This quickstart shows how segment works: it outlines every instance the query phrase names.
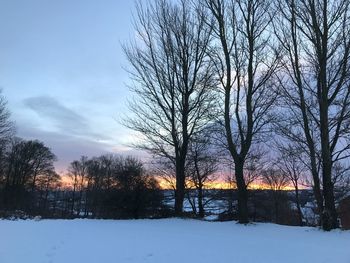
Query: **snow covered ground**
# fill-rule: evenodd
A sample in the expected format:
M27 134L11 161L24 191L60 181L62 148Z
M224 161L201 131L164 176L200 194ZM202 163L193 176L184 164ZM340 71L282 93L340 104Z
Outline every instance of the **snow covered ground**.
M286 263L291 262L304 263L350 263L350 231L336 231L328 233L312 228L289 227L270 224L257 224L246 226L242 226L232 222L208 222L191 220L171 219L162 220L132 220L126 221L98 220L75 220L11 221L0 220L0 263L7 263L107 263L111 262L120 263L128 262L133 263L147 262L156 263L173 263L178 262L187 263L223 263L227 262L240 263L259 263L270 262Z

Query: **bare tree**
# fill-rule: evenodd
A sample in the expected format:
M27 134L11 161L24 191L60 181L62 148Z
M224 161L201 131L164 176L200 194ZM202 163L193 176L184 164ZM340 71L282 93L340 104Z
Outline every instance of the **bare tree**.
M15 137L11 142L11 144L8 148L6 155L6 167L5 192L5 204L7 203L10 207L19 208L28 208L29 198L25 198L27 192L31 192L32 196L34 194L37 186L37 178L50 172L54 172L54 166L53 164L56 159L56 157L49 148L39 141L26 141Z
M59 174L52 170L49 170L42 174L37 178L38 189L39 191L39 198L41 202L41 207L42 211L46 212L50 207L48 207L49 195L50 192L57 190L62 186L61 182L61 178ZM55 203L58 200L54 200Z
M81 215L81 211L82 203L83 193L85 190L88 177L88 159L86 156L82 156L79 161L73 161L68 169L69 173L69 176L72 180L73 188L72 197L71 212L72 216L74 216L75 208L79 217L80 213ZM77 204L75 203L76 199L78 200ZM78 196L76 196L77 191L78 192ZM77 205L76 207L74 206Z
M161 201L163 197L158 184L154 176L149 175L142 162L137 159L130 156L126 157L111 155L102 155L85 161L87 168L87 182L84 190L85 194L85 202L81 203L85 206L85 215L89 215L96 218L136 218L148 216L155 216L162 206Z
M275 216L275 223L279 223L280 212L279 214L280 208L280 200L282 199L283 191L284 190L287 185L288 187L289 180L285 173L273 167L272 167L265 170L261 173L262 183L266 185L272 191L272 195L274 204Z
M188 159L186 167L188 178L187 187L191 188L195 188L197 192L196 198L198 205L198 217L204 217L205 213L204 206L209 202L209 198L205 200L205 196L204 191L206 186L215 180L216 177L215 174L218 170L218 161L217 154L212 146L208 132L203 131L195 136L191 141L189 148L189 152ZM192 205L195 209L196 206L194 201Z
M134 101L130 103L130 108L135 117L125 120L125 125L141 134L142 140L136 147L146 150L156 156L165 158L171 162L175 170L176 180L175 203L175 213L182 214L185 185L185 167L189 144L192 136L208 122L213 106L211 89L213 85L212 63L208 58L207 52L212 30L205 25L203 10L193 7L188 1L184 0L174 3L163 0L155 0L151 3L144 5L140 2L137 8L136 24L137 42L125 48L125 52L131 65L130 73L135 84L132 88L136 97Z
M276 16L276 33L285 51L286 55L284 66L285 70L280 82L289 107L289 111L294 117L291 131L288 136L304 147L310 158L310 164L314 180L315 194L318 203L319 209L323 209L322 214L322 223L323 229L328 230L338 227L337 214L334 199L334 185L332 181L332 168L334 163L343 160L349 156L348 151L350 147L349 140L350 98L350 65L349 61L350 37L349 0L344 0L331 1L327 0L303 0L299 1L291 0L282 0L277 2L278 16ZM321 181L317 172L317 158L319 158ZM323 187L321 194L321 182Z
M307 168L300 159L301 154L301 150L296 148L291 145L284 147L279 147L280 156L278 157L276 166L280 169L281 172L285 174L285 175L293 185L295 193L295 199L298 212L298 217L300 227L303 225L303 216L301 208L300 199L300 186L304 184L305 179L305 175Z
M216 73L223 91L222 102L223 108L222 115L227 142L227 147L233 159L238 193L238 211L240 224L249 222L247 200L248 200L247 183L244 178L245 161L253 145L266 130L266 126L269 122L269 113L276 97L274 90L273 77L279 64L279 56L277 50L273 45L273 37L270 32L271 20L269 13L271 2L264 0L239 0L235 1L223 0L203 0L204 4L210 11L215 23L208 22L208 27L213 28L214 44L211 50L211 56L215 64Z

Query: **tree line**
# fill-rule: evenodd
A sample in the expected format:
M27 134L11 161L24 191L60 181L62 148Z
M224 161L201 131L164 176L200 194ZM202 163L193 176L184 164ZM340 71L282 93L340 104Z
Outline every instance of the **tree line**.
M177 215L182 215L188 174L187 168L194 165L192 147L205 141L210 144L209 152L232 164L234 171L233 181L238 193L238 219L240 223L248 223L251 217L248 204L251 173L250 164L262 154L274 160L273 168L261 174L266 182L275 184L279 174L288 174L298 194L298 174L308 174L317 205L317 212L323 229L330 230L339 227L336 206L335 187L345 183L337 175L347 173L350 147L350 99L350 66L349 57L350 47L349 0L203 0L197 1L183 0L177 1L155 0L146 4L139 1L134 21L137 38L123 47L130 64L129 71L133 83L130 87L136 96L129 103L133 116L125 120L125 125L141 134L142 138L135 146L151 153L157 160L160 170L175 177L175 211Z
M155 177L150 175L142 162L135 158L131 157L124 157L112 155L103 155L89 159L84 156L79 160L73 161L70 165L68 174L72 181L70 216L75 217L106 218L134 218L161 217L164 209L163 200L163 194Z

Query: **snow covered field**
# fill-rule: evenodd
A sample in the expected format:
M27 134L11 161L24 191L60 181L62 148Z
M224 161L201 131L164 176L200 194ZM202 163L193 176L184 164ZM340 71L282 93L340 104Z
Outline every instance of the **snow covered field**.
M75 220L71 221L59 220L27 221L10 221L0 220L0 263L7 263L107 263L112 262L119 263L130 262L173 263L177 262L220 263L228 262L239 263L256 263L273 262L284 263L292 262L303 263L350 263L350 231L336 231L327 233L311 228L289 227L270 224L257 224L246 226L237 225L233 222L207 222L191 220L169 219L162 220L139 220L119 221L105 220Z

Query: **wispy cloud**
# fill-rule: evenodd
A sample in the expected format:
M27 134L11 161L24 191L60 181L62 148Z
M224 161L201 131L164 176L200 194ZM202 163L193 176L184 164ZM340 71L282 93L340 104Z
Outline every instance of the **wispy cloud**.
M54 98L46 96L42 96L38 97L34 97L30 98L24 100L24 104L29 108L37 113L41 117L55 125L59 129L63 131L68 132L73 134L80 133L80 131L89 129L87 120L81 115L63 105L58 101Z
M81 114L64 105L56 99L52 97L46 96L39 96L35 97L28 98L23 101L25 106L37 113L38 116L43 119L44 122L49 123L56 128L56 131L66 135L77 137L83 137L88 138L92 140L102 140L106 141L112 139L104 134L100 134L93 131L89 124L89 121Z

